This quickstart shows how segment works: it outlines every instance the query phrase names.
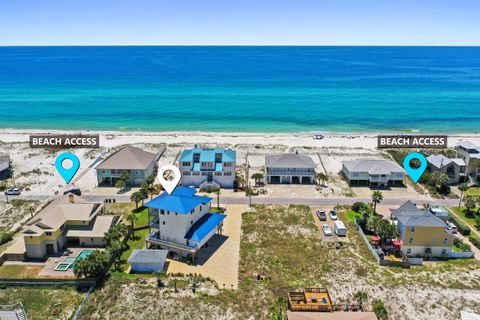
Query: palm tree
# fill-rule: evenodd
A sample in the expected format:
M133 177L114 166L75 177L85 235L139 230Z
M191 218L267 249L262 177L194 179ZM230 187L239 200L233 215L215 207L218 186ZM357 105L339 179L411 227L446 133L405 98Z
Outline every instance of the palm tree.
M244 186L245 186L245 179L242 175L237 172L236 175L236 179L238 187L240 187L240 188Z
M132 236L135 237L134 230L134 222L138 220L137 216L133 213L130 213L127 218L127 220L131 222Z
M164 271L156 271L155 274L157 278L157 286L161 288L163 288L165 286L164 281L166 279L167 275Z
M115 188L118 188L120 192L124 190L126 186L126 182L124 180L120 179L118 179L115 184Z
M131 201L135 202L136 208L137 211L139 209L138 204L143 199L143 195L138 191L134 192L133 192L130 197Z
M376 190L378 191L374 191L372 195L372 201L374 204L374 214L376 214L376 207L379 202L380 204L382 200L383 202L383 195L380 191Z
M468 194L465 200L466 214L470 214L472 211L476 206L476 202L475 198L469 195Z
M316 180L318 180L322 185L326 182L324 181L328 181L328 175L324 174L326 173L320 172L318 173L316 173L315 176Z
M219 206L220 201L220 197L221 191L219 187L217 191L216 190L217 200L217 208L220 209L220 204Z
M466 192L469 188L468 183L464 183L460 184L458 188L461 192L460 198L459 201L458 210L460 210L461 205L463 198L464 192Z

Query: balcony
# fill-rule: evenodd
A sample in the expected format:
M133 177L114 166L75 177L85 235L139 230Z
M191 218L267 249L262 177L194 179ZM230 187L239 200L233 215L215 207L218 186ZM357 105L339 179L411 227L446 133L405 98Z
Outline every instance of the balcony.
M151 233L146 239L146 241L155 244L159 245L163 247L179 250L184 252L195 253L198 249L197 247L193 246L188 246L185 244L181 244L173 241L162 239L160 237L158 233Z

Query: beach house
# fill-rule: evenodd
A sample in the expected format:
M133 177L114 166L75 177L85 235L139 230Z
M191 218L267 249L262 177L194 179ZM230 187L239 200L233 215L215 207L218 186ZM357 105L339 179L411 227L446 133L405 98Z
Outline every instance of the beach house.
M465 161L461 158L449 158L441 154L437 155L431 155L427 157L428 166L429 172L439 172L447 175L449 179L447 184L456 184L464 181L466 177L465 173L466 167Z
M236 163L236 151L228 149L204 149L197 147L184 151L179 160L180 167L179 168L182 175L182 186L197 187L203 189L208 187L233 188L235 179Z
M463 141L456 144L455 149L457 153L457 156L465 161L466 167L465 172L469 178L471 182L477 183L480 179L480 148L472 143L467 141Z
M315 170L316 166L311 157L305 155L286 153L287 154L267 155L265 159L265 170L267 178L267 182L270 184L311 184L315 183Z
M145 182L148 177L155 173L158 160L165 151L165 147L161 147L157 153L148 152L136 147L130 146L125 146L109 156L104 160L95 168L97 177L97 182L98 186L115 186L116 181L121 177L124 172L128 172L131 178L129 182L130 184L138 186Z
M400 233L399 237L402 251L407 257L436 258L448 258L452 250L454 235L448 230L445 222L428 211L418 208L412 201L407 201L397 209L391 209L391 216Z
M347 182L351 186L362 186L377 187L398 186L402 186L405 172L403 168L393 161L372 159L358 159L354 160L342 161L342 172Z
M210 204L212 199L208 197L196 195L196 191L194 188L179 186L170 194L164 192L145 205L149 211L149 234L146 240L150 248L161 249L166 249L179 255L185 257L190 257L194 262L197 252L217 233L221 233L223 222L226 216L223 214L212 212Z
M105 246L105 233L117 222L118 216L108 215L103 215L104 207L102 203L90 203L81 198L70 194L62 197L54 201L46 207L39 213L26 223L22 233L24 239L27 257L43 259L51 255L55 255L61 253L65 245L69 245L91 247L101 247Z

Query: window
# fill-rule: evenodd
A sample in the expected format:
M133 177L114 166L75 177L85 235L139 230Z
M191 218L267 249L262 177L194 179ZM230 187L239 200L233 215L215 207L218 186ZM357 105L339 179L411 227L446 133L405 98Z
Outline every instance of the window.
M190 166L190 162L182 162L182 166Z
M193 223L193 219L191 222L191 226Z
M412 226L410 230L412 231L410 232L415 232L415 226Z
M160 210L160 214L164 215L165 214L164 210Z
M411 249L407 249L407 254L410 254L412 250Z
M225 171L224 176L230 176L233 174L230 172L226 172Z
M189 176L190 174L190 172L188 171L184 171L183 174L185 176Z
M411 237L410 239L409 237L409 242L410 244L413 243L413 237Z
M442 249L441 253L442 255L446 254L446 249Z
M196 171L194 172L193 173L194 176L199 176L200 174L200 172Z
M432 239L432 243L434 243L436 239L434 236Z
M162 224L165 225L165 221L163 221Z
M51 236L52 234L52 232L46 232L47 237L48 236Z
M176 213L175 211L175 215L178 215L177 211Z
M448 242L448 238L445 238L444 240L444 244L447 244Z
M90 238L90 241L93 242L94 240L94 238Z
M230 162L225 162L224 165L226 167L231 167L232 165L232 163Z
M105 170L101 170L101 173L104 174L107 172Z
M222 176L222 172L215 172L215 176Z

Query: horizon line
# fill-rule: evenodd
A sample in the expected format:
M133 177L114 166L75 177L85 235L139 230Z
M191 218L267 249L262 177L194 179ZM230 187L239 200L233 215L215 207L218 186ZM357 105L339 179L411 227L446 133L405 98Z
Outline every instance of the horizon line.
M33 44L11 45L4 45L0 44L0 48L9 47L452 47L475 48L480 47L480 44L476 45L454 45L450 44L438 45L416 45L384 44Z

